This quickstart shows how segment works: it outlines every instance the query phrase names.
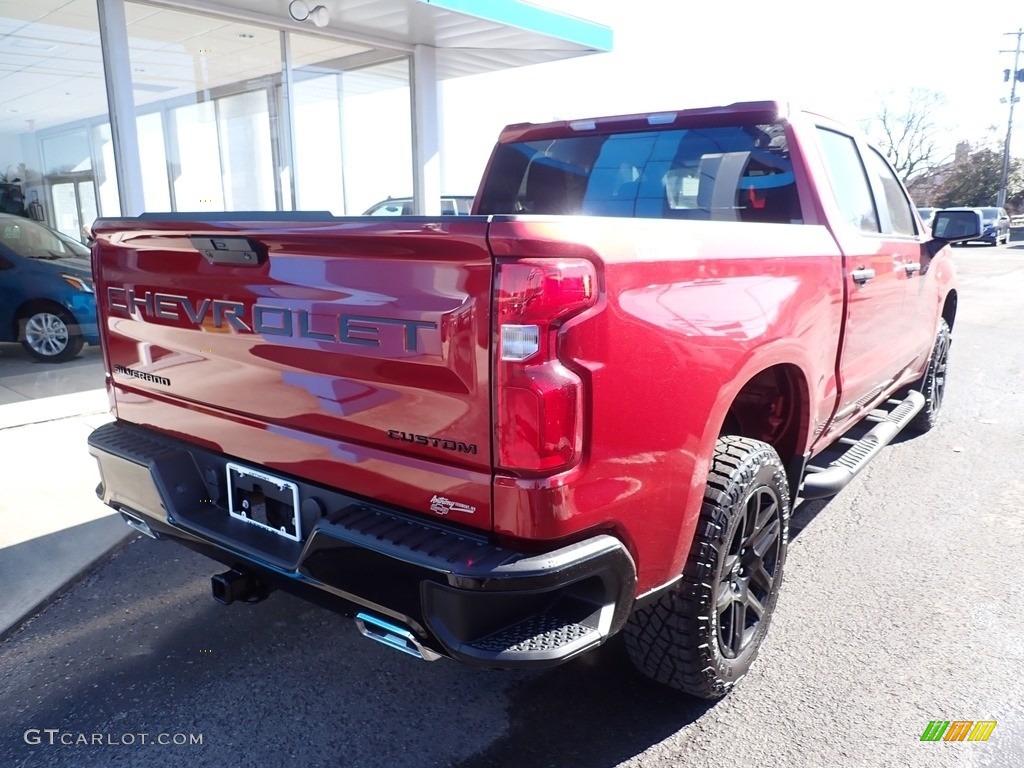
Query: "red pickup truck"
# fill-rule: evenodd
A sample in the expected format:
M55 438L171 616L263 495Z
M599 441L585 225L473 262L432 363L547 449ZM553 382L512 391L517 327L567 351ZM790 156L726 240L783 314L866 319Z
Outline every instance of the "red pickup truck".
M981 222L969 212L939 212L929 232L884 157L843 125L772 101L696 110L507 127L493 152L469 217L336 218L320 213L157 214L97 221L92 257L107 384L115 419L88 440L102 475L98 496L144 535L184 543L229 567L212 579L213 595L223 603L257 601L279 588L352 615L363 635L428 661L443 656L490 668L538 667L562 663L624 631L628 654L645 675L680 690L709 699L723 695L746 673L766 633L781 583L793 502L835 494L901 430L931 428L941 407L957 294L949 243L979 236Z

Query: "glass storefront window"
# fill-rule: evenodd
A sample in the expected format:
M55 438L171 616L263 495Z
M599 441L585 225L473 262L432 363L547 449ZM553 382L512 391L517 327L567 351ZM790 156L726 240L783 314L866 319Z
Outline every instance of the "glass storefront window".
M142 175L144 203L146 211L167 212L172 210L169 186L162 113L158 112L138 115L136 122Z
M114 149L109 123L104 123L93 128L93 150L96 170L95 180L102 210L114 215L120 211L120 203L116 177Z
M178 107L172 111L174 132L177 146L177 154L173 184L176 209L186 211L216 211L225 209L222 184L215 109L212 101Z
M221 98L216 101L224 199L227 210L273 210L277 209L274 182L274 160L271 146L268 90L258 90Z
M313 34L294 32L140 2L125 2L144 209L148 211L318 209L341 215L359 214L385 197L408 197L413 189L409 60L405 54ZM4 203L76 237L85 237L96 216L115 216L121 213L111 126L107 110L96 6L92 0L70 0L36 12L31 4L7 4L0 8L0 29L14 30L8 36L19 49L19 71L5 79L5 112L0 117L0 166L19 169L19 189L4 193Z
M359 214L375 203L388 197L410 197L413 190L412 163L412 127L408 58L401 59L344 72L342 76L343 101L342 106L343 170L345 179L346 213L350 215Z
M120 214L113 153L109 145L109 129L104 135L102 127L108 120L96 2L71 0L59 3L0 3L0 22L6 59L12 65L4 71L0 117L0 170L16 168L17 186L6 197L5 211L34 218L77 239L83 237L97 216Z
M83 128L40 139L44 172L43 177L50 204L46 222L70 237L85 241L92 223L99 214L96 189L96 176L93 170L93 153L88 129Z
M295 72L293 76L294 170L297 205L300 210L328 210L338 215L345 213L344 184L342 169L341 106L340 76L336 74L310 75L305 72Z
M292 108L294 181L298 208L309 210L328 210L337 215L363 211L346 209L342 123L344 90L343 73L365 63L366 56L374 54L371 49L311 35L289 33L289 48L291 53L293 90L291 102Z
M412 191L411 118L407 55L312 34L293 32L139 2L125 2L144 209L152 211L315 209L356 215L386 196L408 196ZM89 0L71 0L36 13L29 4L7 4L0 11L0 23L19 44L19 79L5 79L5 113L0 116L0 160L4 168L25 166L21 188L4 199L23 201L21 213L31 214L73 236L82 238L96 216L119 215L121 205L103 72L95 4ZM290 78L281 55L288 42Z
M126 3L129 43L146 204L183 211L275 210L291 199L291 189L282 189L280 170L286 153L282 151L276 94L282 79L281 33L277 30L140 4Z
M49 174L61 174L90 171L92 167L92 155L87 131L83 128L41 140L44 163L44 173Z

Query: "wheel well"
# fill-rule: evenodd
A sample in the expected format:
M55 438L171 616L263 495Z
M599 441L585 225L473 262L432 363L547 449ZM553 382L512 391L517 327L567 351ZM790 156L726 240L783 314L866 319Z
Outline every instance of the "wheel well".
M809 415L809 397L806 381L801 370L794 365L780 364L763 370L750 379L737 394L729 408L721 429L721 434L737 435L756 439L772 445L784 461L803 453Z
M953 328L957 307L957 292L954 290L950 290L946 297L942 311L942 316L951 330Z

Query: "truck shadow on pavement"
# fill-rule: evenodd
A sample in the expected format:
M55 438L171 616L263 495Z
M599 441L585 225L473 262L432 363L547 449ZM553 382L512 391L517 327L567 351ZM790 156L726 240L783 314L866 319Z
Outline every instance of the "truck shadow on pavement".
M590 768L611 768L658 744L704 715L717 702L695 699L654 684L641 677L630 665L620 634L601 648L523 684L513 694L509 708L511 722L508 731L485 751L457 764L457 768L492 768L496 766L516 766L520 768L546 768L550 766L586 766Z
M351 621L279 593L257 606L219 606L209 596L209 576L223 567L180 547L138 539L130 544L0 644L0 764L115 768L122 765L257 766L273 765L386 767L445 766L614 766L667 738L705 713L713 703L693 700L649 683L632 671L618 642L550 672L486 672L445 661L426 664L360 638ZM201 734L202 743L173 747L139 743L110 745L30 743L26 731L46 728L118 741L126 734Z
M834 497L815 500L800 500L791 514L789 542L794 541L804 530L810 526L825 509Z

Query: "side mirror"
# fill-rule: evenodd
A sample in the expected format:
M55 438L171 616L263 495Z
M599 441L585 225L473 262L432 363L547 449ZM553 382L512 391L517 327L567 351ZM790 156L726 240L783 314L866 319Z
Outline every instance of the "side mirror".
M942 241L942 244L965 241L980 237L982 230L982 217L980 213L975 211L953 210L940 210L935 215L932 226L932 234L934 240Z

